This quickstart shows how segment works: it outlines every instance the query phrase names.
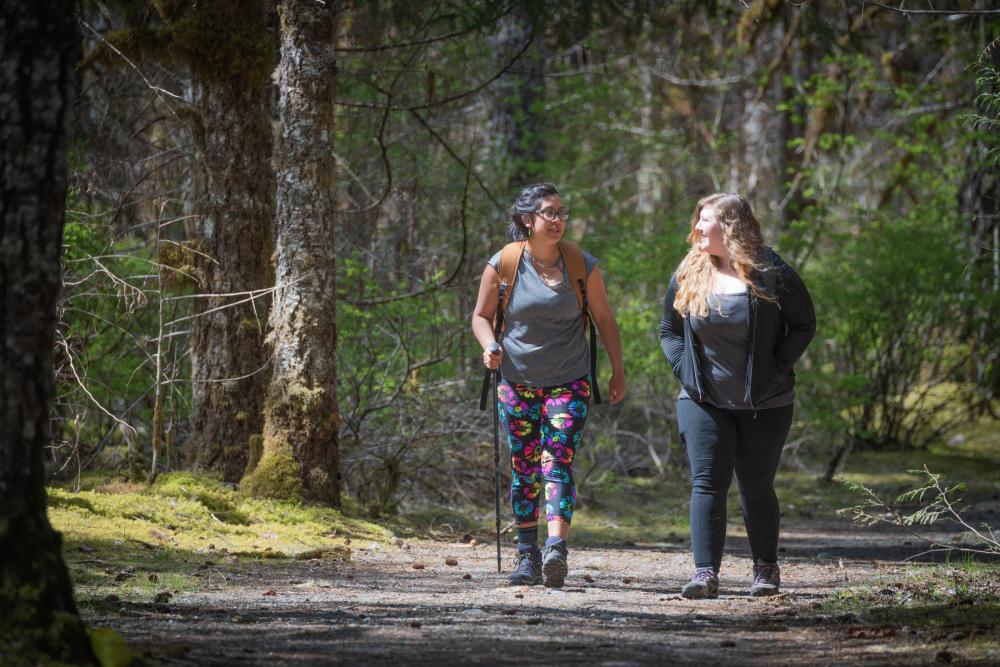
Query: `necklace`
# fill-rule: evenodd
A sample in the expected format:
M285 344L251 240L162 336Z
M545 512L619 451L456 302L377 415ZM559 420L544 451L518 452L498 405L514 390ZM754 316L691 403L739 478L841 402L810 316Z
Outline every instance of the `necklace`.
M555 287L561 284L563 280L563 272L558 268L562 258L557 258L556 262L551 265L546 265L542 263L529 253L526 253L534 266L538 275L544 283L550 287Z
M529 253L526 253L529 257L534 265L538 268L542 270L550 270L555 268L560 265L561 258L557 258L553 264L548 265L543 263L539 260Z

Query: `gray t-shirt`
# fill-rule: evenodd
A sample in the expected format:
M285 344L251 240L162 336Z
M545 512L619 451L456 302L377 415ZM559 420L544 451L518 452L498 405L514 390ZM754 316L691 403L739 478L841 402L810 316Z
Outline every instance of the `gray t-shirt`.
M705 401L714 406L727 409L750 409L750 405L745 399L745 393L748 353L750 344L749 317L749 306L746 292L731 294L713 293L709 300L709 315L704 318L690 317L691 329L697 342L696 349L704 383L703 389ZM763 409L785 406L794 402L794 393L791 388L767 399L754 408ZM678 398L689 398L686 390L682 389Z
M536 387L551 387L575 380L588 374L590 370L589 348L583 330L582 312L574 289L570 283L567 269L563 263L563 281L555 287L547 285L538 274L526 253L519 265L517 276L504 318L505 330L500 341L504 351L500 367L501 375L510 382ZM597 260L587 252L583 252L587 276L597 265ZM497 252L488 262L495 270L498 266L501 252Z

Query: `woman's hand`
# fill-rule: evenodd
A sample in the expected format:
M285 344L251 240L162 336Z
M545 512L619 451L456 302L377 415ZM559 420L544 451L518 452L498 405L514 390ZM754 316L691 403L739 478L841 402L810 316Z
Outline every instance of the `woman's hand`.
M490 349L484 349L483 354L483 362L487 369L494 370L498 369L503 355L503 350L495 343L496 347L496 351L490 351Z
M608 395L611 404L616 404L620 402L624 399L626 392L626 386L624 374L620 372L613 372L608 384Z

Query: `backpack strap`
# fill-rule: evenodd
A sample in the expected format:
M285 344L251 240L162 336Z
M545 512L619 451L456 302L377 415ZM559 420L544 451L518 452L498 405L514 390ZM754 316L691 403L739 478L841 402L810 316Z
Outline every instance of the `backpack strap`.
M589 329L590 359L590 372L593 397L596 404L602 403L597 380L597 367L596 332L594 323L589 313L586 290L586 263L582 251L578 245L562 239L559 243L559 251L568 271L570 282L573 287L583 314L583 323L585 334ZM493 322L495 338L499 341L504 325L504 315L512 294L518 271L527 241L516 241L508 244L502 249L497 269L499 276L498 303ZM480 401L480 409L485 411L491 372L487 371L484 378Z
M494 327L499 319L502 323L503 316L509 303L517 277L519 268L527 241L515 241L504 246L501 252L497 269L499 276L500 291L497 310L494 316ZM502 331L501 327L498 331Z
M558 245L560 253L569 273L570 282L575 292L584 317L583 324L585 331L589 325L589 313L586 298L586 281L587 277L585 260L582 251L578 245L570 241L560 240Z
M560 239L559 244L560 253L569 273L570 282L573 286L583 314L583 324L585 332L589 330L590 356L590 370L592 389L595 404L601 404L601 400L597 377L597 365L596 334L594 322L590 316L587 300L586 285L587 280L586 263L582 251L578 245L570 241Z
M508 243L501 252L497 269L499 275L498 296L498 301L493 320L493 328L495 340L499 341L504 327L504 315L511 296L513 289L526 241ZM485 410L491 381L494 371L487 369L484 376L479 405L480 410Z

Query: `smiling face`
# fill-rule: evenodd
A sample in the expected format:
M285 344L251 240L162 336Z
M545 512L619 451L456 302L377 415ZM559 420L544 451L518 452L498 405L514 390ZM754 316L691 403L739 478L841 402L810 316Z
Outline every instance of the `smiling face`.
M718 221L715 207L710 205L704 205L700 212L699 219L694 228L699 237L697 237L697 247L702 251L714 256L722 258L728 257L728 252L724 243L723 228L722 223Z
M525 224L531 231L531 238L537 240L545 239L553 243L558 242L565 231L566 221L561 215L567 215L561 198L557 195L544 198L540 201L534 213L523 217Z

